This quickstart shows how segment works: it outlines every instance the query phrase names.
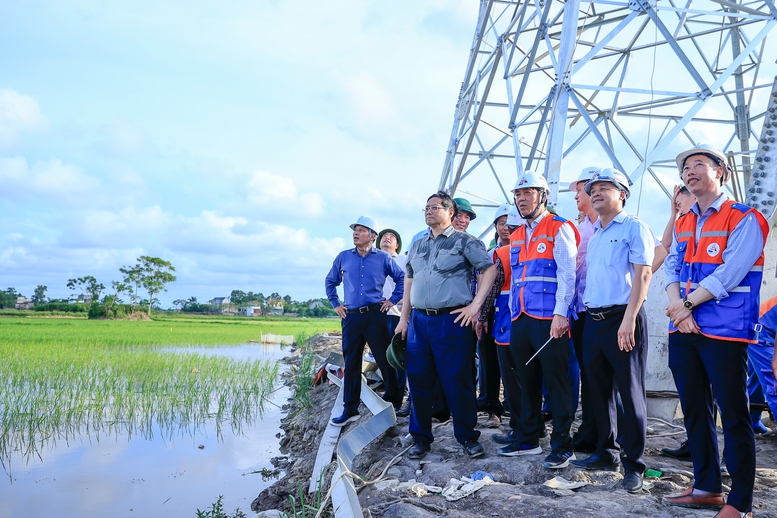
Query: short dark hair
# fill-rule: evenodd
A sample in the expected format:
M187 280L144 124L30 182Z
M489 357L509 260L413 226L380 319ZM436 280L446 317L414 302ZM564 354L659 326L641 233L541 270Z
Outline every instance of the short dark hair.
M447 191L442 190L438 190L435 194L433 194L427 198L427 203L433 198L437 197L437 198L441 199L441 204L446 210L452 208L454 209L454 219L459 212L459 208L450 195Z
M688 189L684 184L679 190L679 194L690 196L691 194Z

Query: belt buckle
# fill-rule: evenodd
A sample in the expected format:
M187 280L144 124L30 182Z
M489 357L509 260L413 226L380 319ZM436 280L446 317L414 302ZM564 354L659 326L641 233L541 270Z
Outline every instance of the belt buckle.
M590 312L589 314L591 315L593 320L596 321L601 321L605 320L605 316L604 312Z
M431 316L436 316L440 314L440 310L436 309L427 309L427 314Z
M358 308L358 312L361 314L363 314L369 312L370 308L369 306L365 306Z

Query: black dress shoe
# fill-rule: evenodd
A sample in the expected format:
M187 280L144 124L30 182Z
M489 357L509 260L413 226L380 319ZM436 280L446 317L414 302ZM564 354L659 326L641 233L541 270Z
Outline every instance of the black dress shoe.
M482 445L476 440L471 440L463 444L464 453L470 457L478 457L484 455L484 449Z
M627 471L624 478L623 484L624 489L630 493L635 493L640 492L643 486L643 479L642 475L634 471Z
M662 448L661 451L664 455L674 458L682 460L691 460L690 448L687 440L681 443L679 447L675 449L666 448Z
M408 451L408 455L409 459L419 459L423 458L430 449L430 445L420 441L416 441L410 448Z
M412 405L411 400L406 400L399 410L396 411L395 414L398 417L408 417L410 414Z
M620 462L616 461L614 462L605 460L594 454L583 460L572 460L571 464L575 466L584 468L588 470L618 471Z
M356 421L360 418L358 413L352 414L345 411L338 417L332 418L330 421L331 424L338 427L342 427L351 422Z

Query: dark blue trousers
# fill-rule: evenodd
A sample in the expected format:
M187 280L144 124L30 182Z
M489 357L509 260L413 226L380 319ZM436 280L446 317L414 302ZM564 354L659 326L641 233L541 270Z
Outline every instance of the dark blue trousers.
M590 314L586 315L583 339L583 365L591 390L591 399L598 435L596 454L605 460L617 462L620 449L616 441L619 423L622 427L620 435L622 450L621 459L626 470L644 473L646 466L643 459L646 439L646 395L645 386L648 337L646 313L643 305L638 312L635 328L635 347L627 352L619 350L617 335L624 313L611 314L601 321L593 320ZM617 418L615 385L619 391L623 405L624 419Z
M576 440L592 445L596 445L598 440L596 424L592 407L592 397L590 385L585 369L583 369L582 364L584 346L583 345L583 336L585 325L586 313L578 313L578 318L570 320L571 334L576 357L578 359L580 367L580 401L582 412L582 421L576 433ZM576 412L577 406L574 407Z
M727 502L741 512L749 512L752 508L755 472L755 440L749 413L749 404L746 383L747 361L747 344L713 339L697 334L674 332L669 335L669 362L681 402L695 476L694 487L708 492L722 492L716 426L713 417L713 400L718 404L724 435L724 457L732 482Z
M365 344L369 343L370 349L381 372L385 388L385 399L397 405L401 404L402 394L398 388L396 371L388 362L386 358L386 351L390 342L389 329L386 315L376 309L362 314L348 314L342 321L342 342L344 361L344 411L348 413L357 413L360 402L362 360Z
M397 376L397 381L399 393L401 395L404 397L404 395L407 383L407 375L406 370L400 369L395 369ZM394 331L396 327L399 322L400 317L395 315L387 315L387 320L389 327L389 337L391 338L395 335Z
M413 402L409 423L409 431L416 440L429 444L434 440L431 429L432 419L432 407L436 398L435 386L440 384L449 405L453 420L454 434L459 444L478 439L480 432L475 429L477 422L475 386L473 377L475 352L472 327L462 327L453 321L457 315L446 314L430 316L418 311L413 311L409 322L407 352L407 370Z
M491 414L502 415L503 409L499 397L501 379L499 361L497 355L497 346L493 338L490 333L483 336L483 338L477 342L477 348L479 361L478 366L479 393L477 400L477 410Z
M547 386L553 411L553 430L551 434L551 446L552 450L572 451L570 432L573 419L571 390L568 377L569 341L567 336L552 340L527 367L526 362L540 349L550 336L551 320L542 320L523 314L512 322L510 338L510 349L514 359L521 388L521 413L518 431L515 436L516 441L536 443L537 432L543 424L541 413L543 392L542 388L543 376ZM509 395L511 404L514 399Z

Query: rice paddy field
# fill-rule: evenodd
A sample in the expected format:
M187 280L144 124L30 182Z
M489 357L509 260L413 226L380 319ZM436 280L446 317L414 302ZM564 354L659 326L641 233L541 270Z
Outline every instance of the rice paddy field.
M338 319L283 319L156 316L154 321L118 321L63 318L0 317L0 462L8 481L0 485L13 493L13 484L30 465L43 466L73 445L146 441L165 444L188 443L204 435L216 442L257 433L257 425L278 384L280 349L270 355L258 344L263 334L294 335L299 342L316 333L339 329Z

